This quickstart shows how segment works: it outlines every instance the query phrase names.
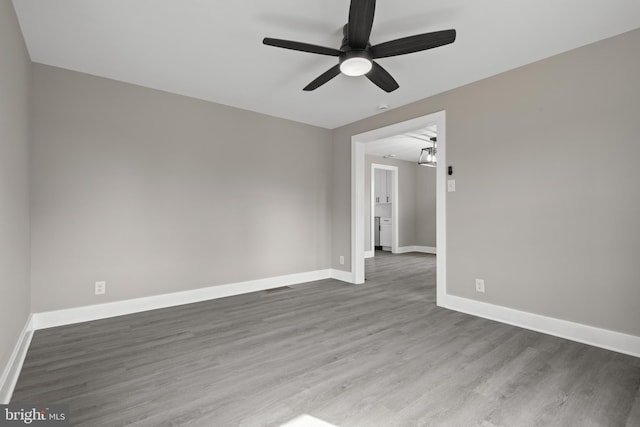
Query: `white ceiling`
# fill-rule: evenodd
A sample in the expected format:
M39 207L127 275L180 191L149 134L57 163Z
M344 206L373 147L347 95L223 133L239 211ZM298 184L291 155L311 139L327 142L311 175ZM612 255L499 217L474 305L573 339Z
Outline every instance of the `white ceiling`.
M421 129L407 133L377 140L364 144L366 154L381 157L389 157L398 160L403 160L417 163L422 149L423 148L431 147L435 144L429 139L432 137L437 137L437 128L435 124Z
M429 51L378 60L400 83L400 89L387 95L364 77L339 76L314 92L302 92L303 87L337 62L336 58L286 50L262 45L263 37L288 39L339 48L342 29L348 17L349 0L254 0L232 1L171 0L13 0L31 57L34 61L233 106L328 128L333 128L379 113L377 105L386 104L394 108L565 51L640 27L640 0L573 0L551 1L529 0L430 0L378 1L371 39L372 44L419 33L456 28L456 43Z

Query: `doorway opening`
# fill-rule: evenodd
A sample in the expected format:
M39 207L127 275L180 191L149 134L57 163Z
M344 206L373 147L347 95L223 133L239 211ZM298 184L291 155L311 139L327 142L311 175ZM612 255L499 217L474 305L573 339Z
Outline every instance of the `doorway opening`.
M375 146L377 141L383 140L397 135L414 133L418 130L434 126L437 130L437 146L436 191L436 245L433 249L437 252L436 302L445 295L446 287L446 169L446 139L445 112L442 111L352 136L352 166L351 235L352 282L358 284L364 283L365 269L365 253L372 255L370 242L365 248L365 235L369 235L369 243L372 236L371 222L366 220L367 211L372 212L371 208L365 206L366 193L365 186L367 177L373 170L366 167L367 144L371 147ZM399 234L396 228L393 240L395 244L395 253L399 250L398 240ZM398 185L397 173L394 188ZM398 214L396 209L395 214L397 220ZM396 200L395 207L399 207ZM399 194L396 188L395 195Z
M382 164L372 163L365 181L370 185L369 198L369 203L366 203L365 211L365 258L375 257L375 249L390 251L394 253L398 253L398 233L400 218L398 214L399 205L398 186L398 167Z

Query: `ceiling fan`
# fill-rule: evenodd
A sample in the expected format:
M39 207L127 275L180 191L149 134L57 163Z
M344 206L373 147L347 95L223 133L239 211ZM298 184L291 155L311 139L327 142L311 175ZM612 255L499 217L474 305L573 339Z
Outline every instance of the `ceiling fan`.
M373 23L376 0L351 0L348 22L343 28L343 38L340 50L301 42L270 38L264 38L263 43L267 45L299 51L338 57L339 63L322 74L305 87L303 91L311 91L321 86L341 73L351 76L358 76L365 75L372 82L386 92L391 92L399 88L398 84L390 74L381 66L373 60L378 59L417 52L453 43L456 37L456 33L454 29L427 33L406 37L371 46L369 39Z

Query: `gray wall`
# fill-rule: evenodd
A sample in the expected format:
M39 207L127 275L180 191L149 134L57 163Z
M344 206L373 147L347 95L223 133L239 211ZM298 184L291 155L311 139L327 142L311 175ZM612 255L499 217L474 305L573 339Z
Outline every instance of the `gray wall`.
M640 288L638 280L640 276L640 166L640 82L640 29L528 65L334 130L334 230L333 234L334 268L336 255L345 254L346 269L350 269L350 190L350 136L441 110L447 113L447 163L454 166L457 192L447 194L447 235L448 291L452 294L526 311L640 336ZM486 294L477 294L474 290L474 278L486 279Z
M0 375L5 366L29 315L29 229L28 134L30 62L11 1L7 0L0 0Z
M331 248L331 131L324 129L52 67L35 64L32 164L33 195L32 218L32 310L36 312L134 298L216 285L329 268ZM107 295L94 297L93 285L97 280L107 280Z
M394 166L398 167L399 183L399 199L398 214L400 218L398 225L398 243L399 247L410 246L436 246L436 219L435 168L420 166L413 162L385 158L367 155L365 160L365 250L369 250L371 242L371 228L366 225L370 215L371 191L371 163Z
M415 207L416 211L415 240L415 245L419 246L436 247L436 232L437 228L436 219L436 168L416 165Z

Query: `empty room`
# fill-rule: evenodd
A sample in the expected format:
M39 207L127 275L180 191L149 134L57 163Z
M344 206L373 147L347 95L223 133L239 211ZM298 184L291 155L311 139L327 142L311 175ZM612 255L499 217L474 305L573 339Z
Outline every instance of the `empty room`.
M208 2L191 0L91 1L0 0L0 425L142 426L401 427L640 426L640 3L629 0L541 2L531 0L472 2L435 0L398 2L369 0Z

